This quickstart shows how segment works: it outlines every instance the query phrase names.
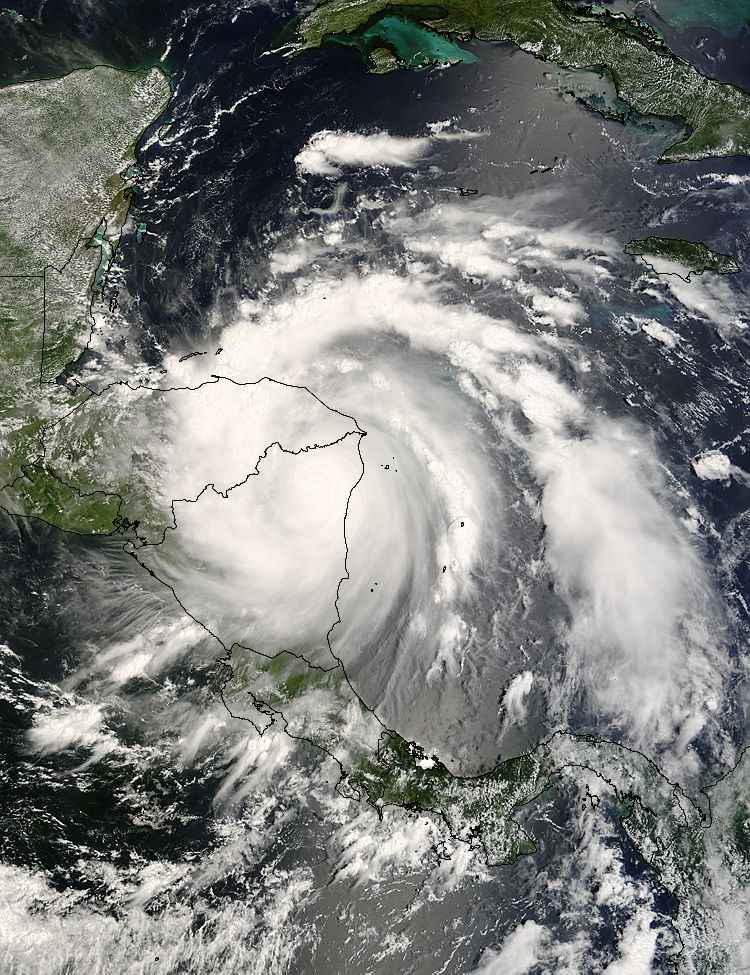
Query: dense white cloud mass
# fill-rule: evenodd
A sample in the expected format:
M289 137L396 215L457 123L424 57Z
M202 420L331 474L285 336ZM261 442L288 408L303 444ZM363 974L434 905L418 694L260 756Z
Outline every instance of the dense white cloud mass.
M208 483L222 493L243 482L272 444L279 444L286 451L297 453L335 443L357 428L351 419L331 410L307 392L265 378L253 385L240 385L220 379L193 389L172 390L163 398L174 415L170 432L170 456L164 489L170 498L195 499Z
M365 134L360 132L325 130L315 132L294 159L299 173L329 176L336 176L346 169L359 168L413 168L426 155L435 143L446 142L462 142L481 138L483 133L464 130L455 126L452 118L428 124L429 136L416 136L408 137L392 135L386 131L377 131Z
M172 589L182 607L229 648L235 642L273 653L294 647L319 647L327 665L334 666L325 635L337 619L335 603L339 582L345 574L344 522L351 493L363 474L359 443L364 434L352 417L331 409L305 387L265 378L241 384L208 372L203 383L181 388L114 385L93 400L96 420L107 429L86 458L94 485L101 491L124 491L130 523L140 532L128 551ZM71 415L71 428L55 426L48 442L48 455L58 467L68 462L67 440L75 440L92 420L88 407ZM142 672L152 658L144 652L121 664L134 675Z
M506 717L509 723L519 724L525 720L527 711L526 699L533 686L534 676L531 671L527 670L515 676L511 681L502 699L502 706L505 710Z
M565 724L582 705L599 727L615 730L636 746L672 752L686 775L694 770L689 743L706 728L722 695L726 666L712 585L681 517L681 501L665 476L655 443L632 421L608 417L580 391L592 364L577 351L569 329L586 325L584 289L589 298L602 295L612 275L615 248L581 226L547 226L543 202L487 200L461 208L447 204L408 214L400 205L378 219L386 240L401 255L390 267L365 267L360 274L328 273L325 259L352 245L342 225L341 236L327 244L314 237L298 246L294 287L243 305L238 319L222 331L220 359L210 365L240 383L266 376L306 386L339 411L354 418L367 435L361 443L364 477L351 497L347 525L347 579L340 590L341 621L331 633L335 652L387 722L413 730L411 701L429 690L442 702L434 714L450 714L453 684L471 669L518 653L518 647L479 633L477 618L495 612L482 600L509 598L521 584L520 597L529 608L541 601L550 580L558 597L543 613L552 655L538 661L543 672L554 666L554 645L564 650L562 673L550 684L526 681L526 666L506 673L505 686L514 688L505 706L504 727L522 723L532 686L541 694L547 685L547 706ZM507 295L507 318L457 296L452 272L499 287ZM169 362L170 382L195 384L205 376L201 359ZM269 616L282 606L268 591ZM511 590L507 598L496 588L504 579ZM274 265L280 283L288 265ZM540 549L532 536L544 531Z
M539 950L548 933L544 926L530 920L522 924L506 938L501 948L497 951L488 951L476 971L480 975L526 975L531 972L539 960Z
M550 227L536 217L537 208L554 202L554 195L541 193L533 198L523 197L499 209L493 200L470 209L453 204L439 204L415 215L401 211L388 222L390 230L403 236L407 251L416 258L436 260L443 268L455 269L464 277L494 284L519 297L531 322L551 327L569 327L585 324L587 314L578 294L581 282L599 291L611 276L610 264L617 256L612 242L573 223ZM543 286L534 277L540 266L554 268L556 279Z
M679 335L673 330L658 322L643 321L641 325L642 330L651 337L665 346L670 349L675 349L680 340Z
M329 711L330 696L301 684L297 714L291 694L252 702L226 712L211 685L184 679L192 654L202 665L225 652L204 630L270 656L288 650L326 668L342 660L353 685L385 724L426 747L416 766L473 772L527 748L561 727L614 739L652 755L674 780L694 787L712 766L732 759L733 667L724 638L728 618L704 551L711 527L699 497L745 477L722 450L659 435L669 426L638 419L639 387L606 342L628 338L659 363L688 359L694 322L707 322L726 334L745 321L731 287L720 279L663 279L621 255L621 242L570 217L555 193L473 197L454 185L425 191L418 172L479 135L440 121L412 138L327 130L315 133L295 158L304 218L268 236L266 258L233 313L217 312L206 349L174 349L162 374L103 393L126 418L104 455L122 461L140 436L167 531L127 551L169 585L187 613L146 625L133 609L112 644L94 648L53 702L38 707L26 735L28 750L40 758L61 753L84 778L98 761L147 769L157 756L179 787L203 780L213 829L209 855L120 865L80 860L122 913L119 927L73 894L64 900L39 871L0 871L0 909L20 935L3 947L16 969L79 967L96 952L122 969L168 944L171 968L218 966L261 972L304 968L310 944L326 945L326 922L344 927L351 957L372 942L372 965L393 971L409 964L409 927L429 917L473 946L450 944L452 958L484 975L577 975L586 970L635 975L662 968L681 948L653 876L623 853L622 798L579 766L555 777L556 793L515 812L541 852L503 904L510 870L488 868L479 847L449 836L441 816L347 801L337 790L339 764L290 736L312 739L331 714L341 739L374 756L383 728L374 720L357 740L355 722ZM720 854L706 868L718 905L710 916L735 957L746 962L746 910ZM154 723L158 746L130 746L115 729L130 691L135 724ZM468 937L444 904L468 881L480 921ZM289 834L314 847L314 868L288 866ZM137 824L153 815L127 782L117 800L133 801ZM387 900L389 934L370 924ZM234 889L246 866L261 879ZM371 717L355 699L348 703L364 726ZM398 189L388 168L411 171ZM150 400L135 426L132 403ZM362 896L361 931L352 906ZM222 908L214 890L233 891ZM164 673L179 672L180 694Z
M294 159L300 172L322 175L336 175L345 167L376 166L410 168L426 153L431 141L425 137L402 137L383 132L378 132L366 135L355 132L338 132L330 130L323 130L314 134Z
M325 649L325 635L337 618L334 603L338 582L345 572L344 520L348 499L362 472L357 435L328 446L295 455L272 446L257 471L224 495L209 485L194 501L177 501L174 505L176 528L169 531L163 544L138 551L136 557L172 586L185 609L217 635L228 648L236 641L263 652L317 646L326 654L326 664L335 665Z
M706 480L728 480L732 472L732 465L728 456L720 451L707 451L694 459L692 465L696 476Z
M101 707L91 704L83 704L64 707L48 713L38 715L33 726L29 731L29 739L34 749L44 754L56 751L61 751L72 746L90 746L95 744L100 735L104 718Z
M681 126L623 111L606 71L569 71L507 44L482 44L479 64L374 77L357 68L357 51L285 58L277 7L235 2L152 5L174 74L173 107L138 140L138 199L113 262L105 252L80 319L92 326L86 354L42 394L54 415L69 393L78 408L43 430L43 457L27 473L50 521L80 512L112 535L85 538L0 511L4 583L0 763L4 817L0 873L0 975L295 975L391 975L648 975L675 970L750 974L750 765L710 786L737 759L750 712L747 658L748 476L746 275L687 274L622 252L631 235L693 233L747 265L750 175L720 175L748 165L725 158L657 167L653 162ZM82 245L72 261L37 281L49 323L94 255ZM397 8L367 33L419 43ZM136 44L150 5L132 5L133 24L106 47ZM87 23L86 50L102 38L91 2L71 23ZM18 45L44 34L43 22L13 25ZM608 118L578 103L604 91ZM721 55L714 36L694 56ZM112 494L100 511L92 487Z
M565 441L556 439L540 443L534 462L545 485L541 508L548 532L547 556L572 614L567 640L579 661L580 677L594 690L595 704L609 714L634 721L646 740L649 734L667 738L674 726L697 716L684 710L686 685L675 676L689 663L694 684L707 696L716 692L716 678L712 676L711 635L704 629L710 589L698 556L672 511L656 457L645 433L600 420L588 437Z

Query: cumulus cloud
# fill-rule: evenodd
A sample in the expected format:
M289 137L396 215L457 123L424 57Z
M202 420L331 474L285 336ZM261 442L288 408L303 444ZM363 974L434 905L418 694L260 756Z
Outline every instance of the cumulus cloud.
M441 841L443 832L438 821L430 817L413 817L394 807L385 818L377 818L369 809L344 825L335 833L331 841L335 858L335 872L337 879L350 881L358 885L385 880L391 876L424 869L425 863L431 860L437 864L436 848Z
M441 120L428 124L428 128L432 134L434 138L449 142L458 141L458 142L472 140L483 137L486 133L479 131L474 131L462 129L456 126L456 118Z
M580 439L538 438L532 449L537 470L544 483L542 513L547 529L547 555L572 616L566 636L579 668L579 676L589 687L597 706L629 723L640 744L671 735L672 728L706 709L706 699L721 686L719 658L713 668L711 635L704 624L711 611L711 588L698 555L671 506L656 455L642 432L599 419L589 436Z
M534 269L546 265L573 275L570 281L606 279L612 275L608 263L617 256L613 242L570 221L551 226L548 220L540 219L545 207L553 208L558 195L550 192L511 201L488 198L466 206L445 203L415 214L396 208L388 229L404 237L409 250L436 258L443 264L455 267L469 275L475 275L491 281L509 278L518 281L534 295L533 287L523 272L524 268Z
M706 480L728 480L732 473L733 466L728 456L720 451L712 450L697 456L692 462L693 470L697 477Z
M499 950L491 950L485 953L479 967L475 970L478 975L528 975L540 959L540 949L549 935L549 930L531 919L522 924L507 936Z
M367 134L326 130L321 130L313 135L294 159L300 172L322 175L337 175L344 167L388 167L411 168L430 148L430 139L425 137L402 137L383 132Z
M650 912L642 912L629 921L619 940L620 957L607 966L604 970L604 975L652 975L659 931L653 927Z
M640 321L642 331L669 349L673 349L680 343L680 337L678 333L659 322L655 321Z
M684 308L693 314L714 324L722 335L730 335L738 330L747 329L749 321L746 304L737 292L720 276L710 273L704 273L700 275L692 275L688 282L675 275L664 275L662 280Z
M732 478L739 483L750 485L750 475L744 470L731 462L729 456L720 450L707 450L692 459L691 465L694 473L700 479L711 481L719 481L726 485Z
M28 733L28 737L34 749L44 754L59 752L72 747L85 747L90 748L104 743L107 737L104 727L104 715L101 707L93 704L80 703L67 705L46 713L38 715ZM114 747L114 743L110 742L108 747Z
M535 676L528 670L514 677L503 696L502 705L505 710L508 722L512 724L519 724L525 720L526 714L526 699L533 686Z

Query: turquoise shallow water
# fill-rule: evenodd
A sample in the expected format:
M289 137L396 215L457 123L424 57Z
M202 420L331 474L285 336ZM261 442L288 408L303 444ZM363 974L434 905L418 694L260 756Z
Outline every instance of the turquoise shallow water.
M648 0L650 6L669 24L679 30L684 30L691 27L712 27L729 37L737 35L741 27L750 28L750 2L746 0Z
M472 63L478 60L477 56L465 50L452 40L438 35L418 25L394 16L386 16L356 35L336 35L335 40L339 43L357 47L360 51L367 52L385 42L392 47L403 62L413 68L417 69L436 64Z
M391 42L400 57L413 68L436 64L472 63L477 61L477 56L461 48L454 42L431 32L413 23L394 17L384 17L366 31L364 36L378 37Z

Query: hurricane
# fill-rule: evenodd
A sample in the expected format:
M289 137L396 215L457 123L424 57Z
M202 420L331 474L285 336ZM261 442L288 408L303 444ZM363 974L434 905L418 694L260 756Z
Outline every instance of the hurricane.
M738 4L561 5L523 34L528 5L498 4L493 17L519 16L503 29L441 20L422 4L357 21L362 9L340 0L317 6L166 2L50 5L23 1L0 44L1 98L28 98L29 108L0 153L12 178L0 204L0 256L13 271L0 274L5 369L0 377L2 598L0 602L0 947L8 975L51 973L479 973L501 975L740 972L748 969L747 643L748 610L748 155L743 155L748 41ZM626 86L621 51L638 52L643 92ZM603 68L570 50L598 30ZM711 129L700 84L727 113ZM103 102L77 97L94 78ZM344 17L340 31L315 27L323 17ZM647 87L666 59L675 75Z
M253 382L265 374L313 391L332 407L354 417L366 435L359 445L363 473L349 500L345 525L348 559L331 646L364 697L390 727L445 748L445 757L461 764L447 743L481 711L496 754L571 721L585 731L606 728L634 747L672 751L671 759L689 778L700 764L694 740L712 737L713 713L725 704L733 669L724 637L729 625L698 541L685 528L686 496L670 473L652 430L596 395L607 364L583 351L576 335L587 327L589 309L621 274L621 257L601 233L554 219L560 199L483 199L480 205L422 198L409 207L383 198L376 209L326 172L316 190L339 200L339 211L319 217L304 235L277 245L271 256L272 281L256 299L240 302L232 320L214 323L220 355L165 362L171 382L194 384L216 370L238 382ZM282 617L306 583L297 570L292 587L279 584L270 598ZM382 135L375 135L369 164L390 167L394 160ZM331 476L351 485L353 476L343 453ZM525 720L532 701L545 715L531 732ZM432 704L417 717L408 706L417 692ZM309 559L303 571L319 579L322 565ZM503 692L518 698L521 679L520 704L504 705ZM357 274L346 268L354 253L362 266ZM245 582L237 574L238 602Z

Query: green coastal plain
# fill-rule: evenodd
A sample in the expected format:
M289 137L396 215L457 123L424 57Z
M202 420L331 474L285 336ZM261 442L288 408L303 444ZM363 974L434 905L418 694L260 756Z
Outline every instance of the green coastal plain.
M170 81L159 67L128 71L97 65L61 77L11 85L0 89L0 169L3 187L0 197L0 313L3 367L0 377L0 433L6 446L0 457L0 485L7 485L21 474L23 466L42 454L39 434L43 426L71 410L89 394L86 389L59 381L66 367L75 362L87 346L94 323L92 309L102 298L103 284L127 216L135 175L135 144L146 127L164 111L171 97ZM46 509L70 497L70 491L40 479L37 494ZM5 490L5 506L14 509L13 491ZM18 486L29 495L31 484Z
M481 40L510 42L536 57L570 69L601 68L611 74L619 99L639 115L668 117L684 121L690 132L663 151L662 161L696 160L711 157L750 154L750 94L737 87L715 81L675 55L645 21L596 6L582 6L556 0L446 0L438 5L428 0L414 0L406 6L382 0L326 0L307 13L295 18L275 41L273 48L297 53L333 42L359 48L369 69L379 73L415 62L404 54L404 43L394 43L382 25L395 17L414 32L414 51L424 50L423 32L455 41ZM463 60L456 54L451 58L432 57L433 64Z

